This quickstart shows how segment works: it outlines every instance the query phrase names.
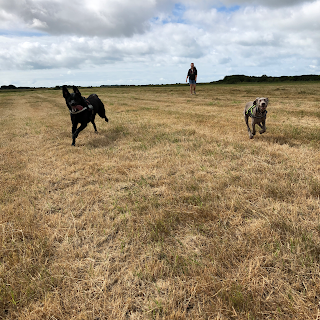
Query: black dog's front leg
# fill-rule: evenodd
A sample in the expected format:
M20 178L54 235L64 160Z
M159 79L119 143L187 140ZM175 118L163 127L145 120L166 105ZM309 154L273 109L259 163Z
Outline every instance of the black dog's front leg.
M78 136L78 135L82 130L86 128L87 124L88 123L82 123L79 128L74 131L72 137L72 146L75 146L75 141Z
M74 123L72 126L72 136L74 134L77 129L77 127L78 123Z

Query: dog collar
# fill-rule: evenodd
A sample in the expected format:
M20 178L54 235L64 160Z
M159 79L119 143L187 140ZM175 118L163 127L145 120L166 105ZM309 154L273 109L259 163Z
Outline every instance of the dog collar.
M89 101L89 100L84 98L84 99L87 104L89 109L93 110L93 107Z

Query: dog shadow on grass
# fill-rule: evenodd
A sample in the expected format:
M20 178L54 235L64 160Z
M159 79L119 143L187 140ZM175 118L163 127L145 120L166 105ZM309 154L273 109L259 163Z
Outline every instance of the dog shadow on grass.
M95 133L92 134L87 145L92 148L101 148L111 146L115 144L118 141L125 138L128 134L128 131L126 127L122 126L115 126L108 129L103 129Z
M283 145L287 145L291 147L295 147L303 145L318 145L320 142L319 128L315 127L308 126L303 127L301 126L287 125L280 128L274 127L268 132L261 137L263 141L267 141L274 144Z
M289 138L285 136L281 135L277 135L269 134L270 135L265 135L261 136L262 140L267 142L271 144L286 145L292 146L292 147L296 146L296 143Z
M298 137L292 137L284 135L272 134L268 134L270 135L265 135L261 137L263 141L267 142L271 144L280 145L286 145L290 147L298 147L302 145L309 145L314 143L317 144L319 143L319 139L307 139L309 138L304 136Z

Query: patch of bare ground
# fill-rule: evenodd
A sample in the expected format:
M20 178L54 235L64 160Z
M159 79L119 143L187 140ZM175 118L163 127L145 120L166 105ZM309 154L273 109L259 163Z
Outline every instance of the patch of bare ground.
M76 147L71 147L71 122L61 91L43 90L12 92L0 92L0 174L0 319L291 319L317 319L320 293L320 228L319 205L320 183L318 84L234 85L198 85L198 96L191 96L186 86L107 88L81 88L83 96L96 92L105 104L109 124L97 117L98 134L94 133L91 124L78 136ZM244 104L259 96L268 96L270 100L267 119L267 132L249 140L243 117Z

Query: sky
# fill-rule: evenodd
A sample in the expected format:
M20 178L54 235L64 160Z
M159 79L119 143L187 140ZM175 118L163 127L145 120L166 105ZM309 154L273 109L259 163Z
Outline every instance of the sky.
M198 83L221 80L227 75L243 74L250 76L274 76L312 74L320 74L320 1L286 0L89 0L0 0L0 85L7 85L39 87L52 87L65 84L83 86L159 84L185 83L187 72L192 61L198 70Z

